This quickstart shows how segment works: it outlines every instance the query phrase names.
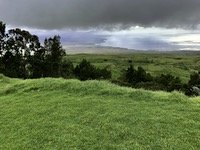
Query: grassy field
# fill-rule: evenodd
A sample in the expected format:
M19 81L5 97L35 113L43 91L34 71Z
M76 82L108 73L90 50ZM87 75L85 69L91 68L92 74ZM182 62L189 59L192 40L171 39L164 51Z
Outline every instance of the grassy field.
M141 66L150 73L154 76L159 75L163 73L165 74L169 73L175 76L177 76L181 78L183 82L187 82L192 72L200 70L200 55L194 55L171 53L161 53L155 52L153 53L146 53L124 54L118 54L114 55L108 54L109 55L97 54L82 54L70 55L66 56L66 58L74 63L74 65L78 64L82 59L86 59L90 61L91 63L100 68L105 67L109 68L112 72L112 78L115 79L119 78L121 74L121 70L123 69L127 69L130 64L130 59L136 68L139 66Z
M196 150L200 149L200 97L193 98L189 98L178 92L169 93L161 92L154 92L136 89L121 87L111 84L105 81L91 81L81 82L77 80L52 79L52 78L29 80L9 79L0 74L0 149L5 150L42 149L55 150L82 149L80 150L97 149L118 150L126 149L131 150L148 149L157 150L164 149L187 150L192 149Z

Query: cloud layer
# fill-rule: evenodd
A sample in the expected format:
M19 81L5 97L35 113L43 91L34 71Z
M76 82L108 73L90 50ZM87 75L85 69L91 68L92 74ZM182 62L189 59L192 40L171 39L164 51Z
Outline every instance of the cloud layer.
M113 25L121 25L120 27L126 28L132 25L138 25L146 27L150 26L169 27L190 27L188 28L196 27L200 22L200 0L16 0L0 0L0 20L1 20L8 24L23 26L27 26L32 28L49 29L74 28L92 28L100 27L104 26L109 27Z

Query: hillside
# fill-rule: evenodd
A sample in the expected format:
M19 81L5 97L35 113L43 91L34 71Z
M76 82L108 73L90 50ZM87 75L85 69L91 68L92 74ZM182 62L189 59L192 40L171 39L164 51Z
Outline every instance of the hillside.
M99 68L103 68L105 67L111 70L112 75L112 79L116 79L120 78L122 74L122 70L126 69L131 65L129 64L133 64L135 68L139 67L140 66L144 68L147 72L152 74L154 76L158 76L162 74L171 74L174 76L180 77L183 82L187 83L189 79L191 74L195 71L200 71L200 55L184 54L177 54L174 52L169 53L159 52L155 53L151 52L148 53L144 52L145 53L125 54L114 54L110 55L102 54L86 54L68 55L63 59L71 61L75 66L78 64L83 60L81 59L86 59L94 65ZM132 63L129 62L131 61Z
M169 93L163 92L154 92L115 86L105 81L91 81L81 82L77 80L65 80L61 78L57 79L49 78L30 80L11 79L0 74L0 149L8 149L12 150L19 149L110 149L179 149L183 150L194 149L200 149L200 97L189 98L178 92Z

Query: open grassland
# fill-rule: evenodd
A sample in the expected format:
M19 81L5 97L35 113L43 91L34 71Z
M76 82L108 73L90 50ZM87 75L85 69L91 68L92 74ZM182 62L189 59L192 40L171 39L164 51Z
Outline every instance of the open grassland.
M169 93L163 92L154 92L117 86L105 81L91 81L81 82L77 80L70 80L47 78L43 79L27 80L11 79L0 75L0 149L4 150L29 149L57 149L61 150L72 149L106 149L110 150L123 149L150 149L154 150L159 149L174 149L179 150L200 149L200 97L193 98L189 98L178 92Z
M105 67L109 68L112 72L112 78L115 79L119 78L121 74L121 70L126 69L128 68L131 63L131 61L135 68L139 66L143 67L146 70L154 76L162 74L168 74L168 73L181 78L183 82L187 82L189 78L191 73L195 71L200 71L200 55L191 55L172 53L161 53L157 52L151 53L143 53L139 52L141 53L129 54L117 54L113 55L109 54L108 55L98 54L85 54L69 55L64 58L67 59L74 63L74 65L80 63L82 59L86 59L96 66L101 68Z

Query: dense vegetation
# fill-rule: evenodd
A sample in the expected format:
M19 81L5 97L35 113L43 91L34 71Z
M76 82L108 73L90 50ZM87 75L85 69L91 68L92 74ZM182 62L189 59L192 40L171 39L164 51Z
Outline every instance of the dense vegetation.
M199 89L200 85L199 81L200 73L199 75L200 69L200 56L198 53L188 52L150 52L152 53L144 52L133 52L133 54L120 54L122 55L116 54L110 55L88 54L68 55L63 58L69 60L75 64L79 64L83 58L87 60L97 67L102 68L107 68L111 70L112 76L112 82L119 85L132 87L137 88L141 88L151 90L160 90L169 91L169 92L174 90L181 91L188 95L200 95L200 91ZM139 80L130 84L127 78L126 73L129 69L131 64L136 73L129 76L133 80ZM140 77L140 74L144 74L147 81L144 81L144 77ZM140 73L139 74L137 72L138 68Z
M10 29L6 34L6 25L2 22L0 22L0 72L9 77L19 78L23 78L25 79L30 78L53 77L58 77L69 78L76 77L82 80L93 79L107 79L112 77L110 71L105 68L99 69L92 65L84 59L75 69L72 63L68 61L63 60L63 56L66 56L65 51L62 47L60 40L60 36L55 36L52 38L46 38L44 41L44 45L40 44L39 38L35 35L31 35L28 31L22 30L18 28L16 29Z
M47 38L44 40L44 44L40 44L39 38L35 35L31 34L27 31L19 29L10 29L7 34L6 29L6 25L2 22L0 22L0 73L1 73L9 77L18 78L25 78L23 79L32 78L51 77L76 78L82 80L107 79L111 79L112 75L110 67L106 66L103 68L98 68L94 65L91 64L88 60L84 59L78 64L74 67L73 63L67 59L65 51L62 47L60 40L60 36L55 36L52 38ZM153 76L142 67L139 65L137 71L132 64L135 60L128 60L129 64L131 64L128 68L121 71L120 77L116 80L110 80L115 83L136 88L142 88L150 90L164 90L170 92L175 90L184 92L188 95L200 95L200 72L195 72L190 75L190 79L188 83L183 84L180 77L174 76L170 74L161 74L158 76ZM144 62L147 63L153 63L153 60L149 60L145 59ZM108 60L104 59L105 63Z
M122 81L128 83L127 85L137 88L142 88L150 90L162 90L166 91L171 92L175 90L177 91L181 91L185 92L186 95L200 95L200 72L195 73L191 74L188 84L183 84L180 78L178 77L176 77L170 74L164 75L166 74L162 74L159 76L153 77L151 74L146 72L142 67L138 67L137 71L131 64L130 67L126 70L125 70L123 75L122 76ZM121 83L119 82L118 82L119 84Z
M60 75L62 57L65 53L61 45L59 36L55 36L52 38L45 39L43 47L40 43L39 39L36 35L32 35L27 31L19 29L20 28L14 29L10 29L6 34L6 25L0 22L0 59L0 71L7 76L11 77L22 78L26 79L27 78L37 78L50 76L55 77L59 77Z
M69 80L50 78L21 80L8 78L0 74L0 135L0 149L8 149L12 150L21 149L109 149L178 149L182 150L195 149L200 149L200 134L199 130L200 122L200 101L199 97L189 98L182 94L177 92L168 93L164 92L154 92L130 88L120 87L105 81L91 81L81 82L77 80Z

